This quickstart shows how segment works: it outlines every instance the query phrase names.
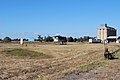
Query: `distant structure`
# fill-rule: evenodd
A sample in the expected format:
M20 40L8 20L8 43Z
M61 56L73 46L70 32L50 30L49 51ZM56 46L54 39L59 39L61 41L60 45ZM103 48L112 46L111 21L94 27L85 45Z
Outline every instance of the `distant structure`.
M110 27L106 24L101 24L99 28L98 29L98 39L102 40L100 41L105 41L106 40L110 42L116 41L117 37L117 30L114 28Z
M89 43L101 43L101 40L93 38L91 39L89 39Z
M61 45L66 44L67 40L66 37L65 37L58 35L57 36L53 36L55 37L53 38L55 43L57 43Z
M20 39L20 44L23 45L23 38Z

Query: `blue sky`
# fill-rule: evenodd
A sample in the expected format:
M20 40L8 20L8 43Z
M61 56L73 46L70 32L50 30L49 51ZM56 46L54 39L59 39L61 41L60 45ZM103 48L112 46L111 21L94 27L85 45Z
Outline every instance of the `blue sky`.
M50 35L53 36L57 34L62 34L60 35L68 36L79 37L87 35L90 36L97 36L97 29L101 23L102 24L106 23L109 25L115 27L119 31L120 29L120 0L0 0L0 38L2 38L6 36L9 36L15 38L25 37L29 38L33 38L37 37L37 34L40 34L44 36ZM120 32L118 32L119 35Z

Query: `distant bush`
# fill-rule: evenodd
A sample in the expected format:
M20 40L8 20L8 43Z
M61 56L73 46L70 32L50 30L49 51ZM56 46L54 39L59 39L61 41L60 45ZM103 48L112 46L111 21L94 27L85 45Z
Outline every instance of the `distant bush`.
M71 37L68 37L67 40L69 42L73 42L75 40Z
M53 37L49 36L46 37L45 35L44 40L46 42L53 42Z
M20 39L16 38L18 39L14 39L11 41L20 41Z
M11 38L9 37L5 37L3 40L3 42L11 42Z
M43 41L43 37L40 35L39 34L37 39L34 39L34 41L38 41L42 42Z

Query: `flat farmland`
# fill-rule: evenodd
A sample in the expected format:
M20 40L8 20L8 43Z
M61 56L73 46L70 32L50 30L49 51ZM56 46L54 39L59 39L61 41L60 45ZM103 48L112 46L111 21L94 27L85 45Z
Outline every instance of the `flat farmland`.
M119 50L115 55L118 59L112 60L105 60L103 55L104 51L104 47L103 44L97 44L77 43L68 43L68 45L64 45L46 44L37 43L35 44L33 43L22 46L16 43L0 43L0 80L91 80L109 80L111 79L115 80L120 79L120 66L119 68L120 63L119 56L120 58L120 54ZM112 52L113 52L119 49L119 44L111 43L113 44L108 44L109 51Z

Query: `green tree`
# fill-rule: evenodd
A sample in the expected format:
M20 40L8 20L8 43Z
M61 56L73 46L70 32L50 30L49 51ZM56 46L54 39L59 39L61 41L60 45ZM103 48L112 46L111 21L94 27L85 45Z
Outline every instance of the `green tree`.
M79 39L80 42L83 42L83 38L81 36Z
M68 37L67 40L69 42L73 42L75 40L71 37Z
M84 36L83 41L89 41L90 37L88 36Z
M18 39L12 39L12 41L20 41L20 39L16 38Z
M77 42L78 39L76 38L75 37L73 41L76 42Z
M48 36L43 39L47 42L53 42L53 37L49 36Z
M43 37L40 35L38 35L38 40L36 40L42 42L43 41Z
M29 41L29 39L24 38L23 41Z
M40 35L39 34L37 39L34 39L34 41L38 41L42 42L43 41L43 37Z
M83 38L81 37L77 39L77 42L83 42Z
M11 38L10 37L6 37L2 40L5 42L11 42Z
M46 35L43 39L44 42L45 40L45 43L47 39Z

